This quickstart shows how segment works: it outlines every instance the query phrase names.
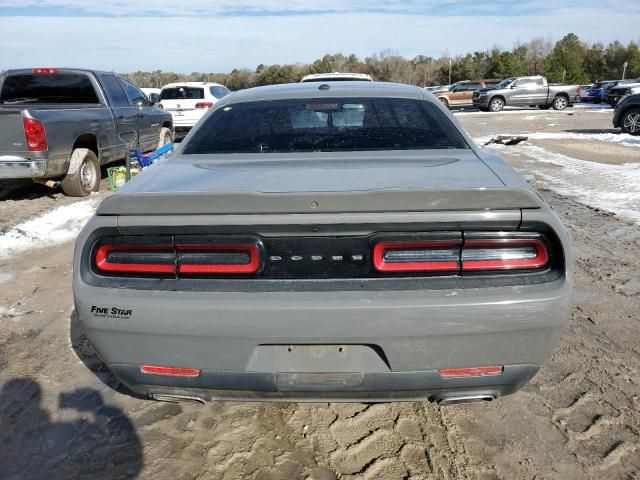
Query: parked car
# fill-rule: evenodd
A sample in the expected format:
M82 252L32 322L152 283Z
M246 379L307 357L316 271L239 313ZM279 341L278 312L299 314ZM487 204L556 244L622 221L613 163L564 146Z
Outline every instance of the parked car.
M306 82L255 88L232 93L216 104L166 162L137 177L102 203L79 236L75 249L73 285L76 312L84 332L110 370L134 392L162 400L212 400L394 401L424 399L445 403L488 400L514 392L530 380L558 342L571 313L572 259L569 237L559 218L517 173L489 149L479 148L438 100L417 86L375 82L329 82L324 90Z
M425 89L435 94L437 92L445 91L449 90L452 86L453 85L439 85L441 86L426 87Z
M165 85L160 92L160 102L164 109L171 113L175 127L176 134L180 136L186 135L204 115L210 107L211 108L219 101L231 92L223 85L213 82L179 82Z
M101 178L100 166L125 158L133 147L150 151L173 140L173 122L170 115L148 101L146 95L135 85L108 72L78 69L36 68L7 71L0 79L0 179L17 179L26 178L52 186L60 182L64 193L70 196L85 196L99 188Z
M619 83L618 85L609 89L604 98L604 101L613 107L614 107L621 98L629 94L640 93L640 79L638 80L632 80Z
M619 84L622 80L611 80L607 81L595 82L588 92L586 99L586 101L594 103L600 103L604 100L605 96L609 89L614 87Z
M588 102L588 93L591 88L592 88L593 84L590 84L586 85L580 85L579 93L580 101L581 102Z
M372 76L368 74L355 73L339 72L332 73L311 74L303 76L301 83L312 82L344 81L367 81L371 82L374 81Z
M640 93L628 95L619 100L615 107L613 122L613 126L616 128L620 128L626 133L633 135L640 135Z
M495 87L501 80L484 80L468 80L457 82L447 91L436 92L435 94L445 107L453 106L471 106L473 103L473 92L481 88Z
M473 106L485 111L499 112L506 106L537 106L543 109L552 107L556 110L562 110L571 105L579 98L579 85L549 85L545 76L530 76L528 77L511 77L504 80L494 87L476 90L473 94Z

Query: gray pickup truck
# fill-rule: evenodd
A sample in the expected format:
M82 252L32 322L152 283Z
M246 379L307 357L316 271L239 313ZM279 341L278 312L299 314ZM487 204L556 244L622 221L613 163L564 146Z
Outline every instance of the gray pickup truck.
M562 110L571 105L579 96L579 85L557 85L549 84L544 76L530 76L526 77L508 77L493 87L479 89L473 93L473 106L483 111L499 112L506 106L537 106L541 109L548 109L552 107L556 110Z
M30 178L39 183L55 185L60 181L64 193L70 196L86 196L100 187L100 165L124 159L132 147L148 151L173 140L173 122L170 114L151 102L138 87L112 73L77 69L36 68L32 69L10 70L0 77L0 180Z

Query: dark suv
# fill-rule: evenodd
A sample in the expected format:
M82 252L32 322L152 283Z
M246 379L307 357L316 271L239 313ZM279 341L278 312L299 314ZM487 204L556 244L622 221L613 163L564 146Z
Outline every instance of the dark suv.
M633 135L640 135L640 94L634 94L623 97L616 105L613 120L614 127L623 129L622 130L626 133Z

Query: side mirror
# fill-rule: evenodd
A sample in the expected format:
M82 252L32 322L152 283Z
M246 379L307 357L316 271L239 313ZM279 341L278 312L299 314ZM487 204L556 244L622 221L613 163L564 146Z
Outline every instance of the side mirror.
M152 93L150 94L149 95L149 100L151 104L156 104L160 103L161 99L159 94L157 93Z
M136 108L141 108L145 107L149 105L149 101L145 98L138 98L133 101L134 106L138 107Z

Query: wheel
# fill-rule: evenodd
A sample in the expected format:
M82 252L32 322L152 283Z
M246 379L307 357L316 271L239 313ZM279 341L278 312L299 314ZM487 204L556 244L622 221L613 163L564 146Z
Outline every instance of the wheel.
M538 105L538 108L542 110L546 110L550 109L551 106L549 105Z
M172 143L173 139L171 130L169 128L163 127L160 131L158 147L156 148L160 148L163 146L167 144Z
M563 110L567 107L569 103L566 97L562 96L556 96L552 102L552 106L554 110Z
M443 97L439 97L439 99L442 104L445 108L449 108L449 103L447 99Z
M623 114L621 124L622 130L626 133L633 135L640 135L640 109L631 109Z
M489 107L490 111L494 112L498 112L502 110L504 106L504 101L500 98L492 98L490 102Z
M93 151L83 148L77 148L72 152L69 173L62 179L62 190L66 195L76 197L84 197L95 191L99 190L101 177L100 172L100 168L97 156Z

